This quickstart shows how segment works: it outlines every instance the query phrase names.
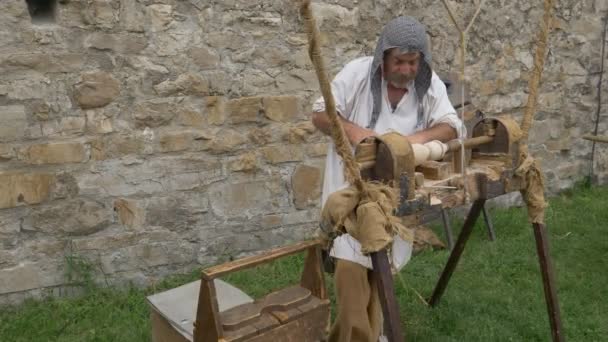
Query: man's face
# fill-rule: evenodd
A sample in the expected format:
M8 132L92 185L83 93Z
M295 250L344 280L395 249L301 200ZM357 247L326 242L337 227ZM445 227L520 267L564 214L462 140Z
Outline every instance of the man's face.
M384 77L391 85L397 88L405 88L410 81L414 80L417 74L421 56L419 52L414 52L402 53L396 48L387 52L384 59Z

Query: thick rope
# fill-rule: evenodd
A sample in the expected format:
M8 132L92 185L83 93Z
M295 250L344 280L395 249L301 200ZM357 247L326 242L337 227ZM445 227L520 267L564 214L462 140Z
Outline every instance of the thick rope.
M331 134L338 153L344 162L345 173L352 186L331 194L324 205L321 216L321 227L329 227L326 237L331 238L332 232L348 233L361 243L361 251L364 255L386 249L393 240L393 236L397 235L408 242L412 240L410 231L402 225L401 220L395 216L395 209L398 204L398 194L388 185L375 182L366 182L362 179L358 165L355 160L350 143L347 139L335 108L335 104L326 70L320 51L320 35L312 12L310 0L303 0L300 9L306 25L309 43L309 54L317 75L326 107L326 112L330 120Z
M522 132L522 137L519 142L519 165L514 174L523 181L522 196L527 205L529 220L533 223L544 224L545 209L547 206L544 195L545 186L544 179L539 163L530 156L527 143L530 130L537 107L538 95L538 90L544 66L549 32L550 32L553 15L554 0L544 0L544 13L538 38L532 74L529 80L529 94L521 126Z
M528 98L521 125L522 137L519 142L520 154L519 162L521 165L527 156L528 150L527 144L529 133L537 107L538 95L538 90L544 66L547 47L548 37L553 17L554 0L544 0L544 13L540 31L538 32L536 54L535 54L533 70L528 84L529 92Z
M325 64L320 51L320 34L313 15L310 0L302 0L301 13L304 19L309 42L309 55L316 72L316 73L325 103L326 113L330 121L331 135L338 154L343 159L346 178L363 194L365 188L358 166L352 153L352 148L347 138L336 111L334 98L332 94L330 83L327 74Z
M461 106L460 119L464 129L465 98L466 63L465 62L467 46L467 34L480 12L485 0L481 0L472 18L464 30L460 27L452 10L449 6L446 0L441 0L446 9L453 24L460 33L460 47L461 71L460 75L461 87ZM463 179L467 178L465 161L466 153L464 145L465 136L460 136L459 141L461 146L460 151L461 167ZM463 187L465 202L469 203L469 193L467 187L467 182L463 180Z

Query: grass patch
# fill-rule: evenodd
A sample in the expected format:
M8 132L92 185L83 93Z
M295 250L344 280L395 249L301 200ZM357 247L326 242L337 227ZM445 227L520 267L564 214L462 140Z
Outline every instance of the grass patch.
M550 339L549 328L532 229L527 222L525 210L515 208L491 211L498 241L488 242L483 220L479 221L439 306L432 310L418 298L429 296L448 256L448 251L425 252L415 257L399 276L404 280L396 279L396 290L409 341L546 341ZM608 276L604 259L608 254L608 187L592 188L580 186L553 199L547 217L551 247L566 339L573 341L603 341L608 334ZM147 295L183 284L196 279L198 272L189 274L170 277L152 288L146 289L127 288L122 289L91 287L79 298L51 298L41 301L28 301L18 307L3 308L0 312L0 341L150 341L149 312L144 300ZM273 290L298 281L303 263L302 256L293 256L271 264L233 274L224 279L242 289L253 297L259 297ZM332 279L327 278L330 292L333 296Z

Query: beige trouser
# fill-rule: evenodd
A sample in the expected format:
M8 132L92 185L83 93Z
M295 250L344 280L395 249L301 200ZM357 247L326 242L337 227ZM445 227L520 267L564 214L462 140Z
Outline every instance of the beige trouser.
M329 338L329 342L374 342L378 341L381 329L382 321L382 313L378 295L377 286L372 283L371 275L371 271L359 264L344 260L336 259L335 278L335 283L338 313L334 324L331 330Z

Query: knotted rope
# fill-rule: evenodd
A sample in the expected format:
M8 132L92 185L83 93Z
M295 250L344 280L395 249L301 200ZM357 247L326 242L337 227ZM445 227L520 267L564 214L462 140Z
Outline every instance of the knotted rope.
M320 36L312 10L310 0L302 0L300 9L305 23L309 44L309 55L316 72L330 123L332 139L336 147L338 155L343 159L346 178L353 185L330 195L322 210L321 219L322 236L327 240L335 233L348 233L361 243L361 250L363 254L373 253L387 248L396 234L409 241L413 239L409 232L394 215L395 209L398 204L398 198L392 188L386 185L374 182L370 183L363 180L350 145L336 111L335 104L325 66L320 50Z
M347 138L336 111L334 98L332 94L331 88L324 61L321 55L320 48L320 35L312 10L310 0L303 0L301 8L301 13L304 19L306 29L309 43L309 56L314 67L325 103L326 113L330 121L331 135L333 141L336 147L338 155L341 157L344 163L344 168L347 180L353 184L361 193L365 193L365 187L358 166L352 153L352 148Z
M540 29L538 33L534 64L531 76L528 83L529 93L521 125L522 132L522 136L519 142L519 165L514 174L522 179L524 186L521 192L528 209L528 215L531 222L534 223L544 224L545 209L547 206L544 195L544 178L538 162L534 158L530 156L527 142L530 130L537 107L538 101L538 90L544 66L547 47L548 38L553 18L553 14L554 0L544 0L544 13Z

